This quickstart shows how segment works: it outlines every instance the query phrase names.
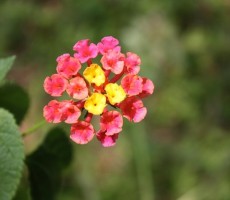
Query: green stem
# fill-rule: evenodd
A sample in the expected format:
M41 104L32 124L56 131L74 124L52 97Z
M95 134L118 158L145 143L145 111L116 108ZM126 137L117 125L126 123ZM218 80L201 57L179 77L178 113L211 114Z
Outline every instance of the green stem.
M27 130L21 133L23 134L20 134L24 137L34 132L43 126L46 122L47 121L43 120L37 123L33 126Z
M129 130L133 133L129 135L133 136L132 137L133 153L134 159L137 175L137 179L139 191L139 195L140 195L138 199L143 200L153 200L155 199L154 188L154 184L152 178L152 172L151 159L150 148L147 135L143 126L143 125L139 124L135 124L135 129L133 125L134 124L130 125Z

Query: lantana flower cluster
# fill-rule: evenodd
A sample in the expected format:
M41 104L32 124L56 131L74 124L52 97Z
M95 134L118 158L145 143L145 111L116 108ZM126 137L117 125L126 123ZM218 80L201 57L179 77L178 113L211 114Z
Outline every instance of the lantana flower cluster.
M114 146L122 129L123 123L123 117L134 123L140 122L146 116L147 110L141 99L152 94L154 89L152 81L147 78L138 75L140 70L141 60L137 54L130 52L123 54L119 45L119 41L115 38L111 36L106 36L97 44L92 43L89 39L79 40L73 47L74 52L73 56L68 53L62 55L57 58L57 65L56 69L57 73L45 78L44 85L45 92L54 97L61 97L64 93L68 93L68 99L60 101L56 100L52 100L44 107L43 112L44 118L51 123L57 123L64 122L71 125L70 132L70 138L75 142L79 144L85 144L92 140L94 136L101 142L104 147ZM100 130L95 130L91 122L93 116L100 116ZM100 64L94 61L98 56L100 60Z

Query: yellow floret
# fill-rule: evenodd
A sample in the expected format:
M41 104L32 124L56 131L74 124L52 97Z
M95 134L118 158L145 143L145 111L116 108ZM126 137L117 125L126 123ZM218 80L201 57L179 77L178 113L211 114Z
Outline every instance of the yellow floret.
M99 86L105 82L105 76L104 72L100 66L96 64L92 64L84 70L83 75L86 80L91 84L92 83L97 84L95 85Z
M117 103L119 103L125 99L126 95L126 94L123 88L117 84L115 83L111 83L107 84L105 88L106 94L106 95L108 98L109 102L113 105Z
M102 114L103 111L106 105L106 98L103 94L99 93L93 93L86 101L84 105L84 108L90 113L95 114L93 115L98 115Z

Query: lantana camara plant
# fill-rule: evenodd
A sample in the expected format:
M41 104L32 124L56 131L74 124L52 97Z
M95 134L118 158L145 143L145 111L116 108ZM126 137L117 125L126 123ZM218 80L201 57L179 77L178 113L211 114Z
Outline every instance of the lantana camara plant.
M122 130L123 122L123 117L127 119L131 122L137 123L144 119L147 113L147 109L144 105L142 99L152 94L154 90L154 85L150 79L137 75L140 71L141 60L139 56L132 52L122 53L117 39L111 36L106 36L97 44L92 43L89 39L80 40L73 46L74 54L65 53L56 59L57 62L56 73L50 76L45 78L44 85L44 91L53 97L61 97L65 91L68 95L69 99L60 101L56 100L51 100L48 104L44 106L43 115L47 122L54 123L64 122L71 125L70 132L70 137L76 144L85 144L91 141L95 135L104 147L109 147L115 145L117 139ZM100 130L95 130L91 121L94 116L100 116ZM94 61L98 57L101 59L99 64ZM79 73L82 68L84 73Z

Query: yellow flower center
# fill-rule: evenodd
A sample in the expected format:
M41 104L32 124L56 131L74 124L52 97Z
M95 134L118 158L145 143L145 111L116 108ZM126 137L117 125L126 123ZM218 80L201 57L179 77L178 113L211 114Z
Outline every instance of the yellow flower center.
M105 88L106 94L106 95L108 98L109 102L113 105L117 103L119 103L125 99L126 95L126 94L123 88L117 84L115 83L111 83L107 84Z
M85 102L84 107L88 112L94 114L94 115L98 115L102 114L103 111L106 105L106 98L103 94L97 93L93 93Z
M92 64L84 70L83 75L86 80L91 84L92 83L97 84L95 85L99 86L105 82L105 76L104 72L100 66L96 64Z

